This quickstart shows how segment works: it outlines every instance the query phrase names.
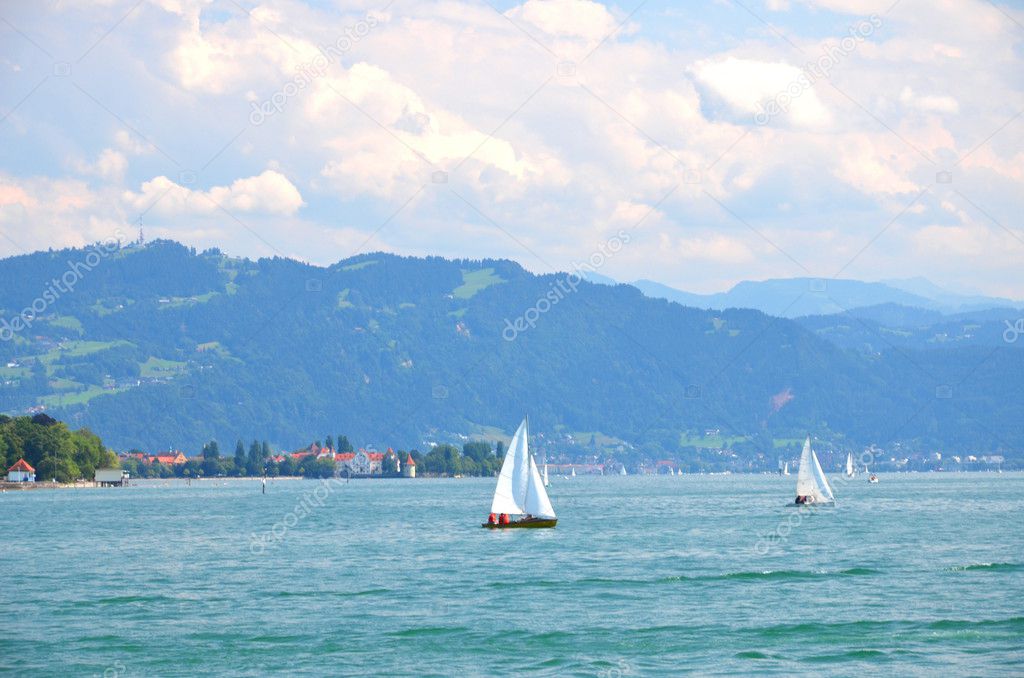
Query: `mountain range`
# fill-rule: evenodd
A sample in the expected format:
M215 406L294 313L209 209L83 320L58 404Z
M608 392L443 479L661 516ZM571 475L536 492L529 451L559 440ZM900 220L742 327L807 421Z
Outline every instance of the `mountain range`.
M687 306L710 309L743 308L757 309L767 314L787 318L842 313L862 307L889 304L949 313L959 313L996 308L1018 308L1024 306L1024 302L1002 298L960 294L948 291L923 278L871 282L843 279L792 278L757 281L742 281L726 292L710 294L699 294L682 291L651 280L639 280L629 283L649 297L666 299ZM588 273L586 277L592 282L609 285L618 284L614 279L598 274Z
M120 248L82 271L90 252L78 249L34 253L0 260L0 410L12 413L40 410L96 432L114 448L197 450L206 440L267 439L278 448L293 449L327 435L346 435L358 445L418 447L476 436L493 440L510 434L525 414L551 452L638 454L659 458L699 454L701 437L714 436L752 462L811 433L847 446L900 443L920 449L996 451L1013 456L1024 447L1024 400L1014 376L1024 373L1024 342L1009 343L1002 334L1008 311L959 317L891 304L796 321L751 309L707 310L646 296L635 286L594 284L561 274L534 275L508 260L456 260L365 254L323 267L278 257L249 260L161 241ZM74 289L53 294L53 283L78 270ZM956 328L944 341L935 341L935 327Z

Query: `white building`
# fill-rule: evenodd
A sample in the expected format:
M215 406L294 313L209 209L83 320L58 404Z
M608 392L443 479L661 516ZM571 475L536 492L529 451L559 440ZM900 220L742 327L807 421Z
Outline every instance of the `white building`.
M35 469L22 459L20 459L8 469L7 478L7 482L35 482L36 478Z

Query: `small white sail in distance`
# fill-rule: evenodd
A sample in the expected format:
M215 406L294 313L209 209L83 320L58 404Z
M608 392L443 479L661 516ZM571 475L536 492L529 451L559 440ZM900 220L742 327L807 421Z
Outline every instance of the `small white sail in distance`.
M850 478L855 477L855 472L853 459L852 452L848 454L846 465L846 476Z
M797 482L797 496L804 496L813 498L813 503L834 503L834 496L817 458L811 447L809 435L805 442L801 456Z
M498 479L491 508L491 513L500 514L523 515L527 514L544 518L556 518L555 513L545 490L543 481L528 448L528 424L525 418L513 437L506 454Z
M545 462L543 469L543 484L546 488L550 485L549 480L548 466Z

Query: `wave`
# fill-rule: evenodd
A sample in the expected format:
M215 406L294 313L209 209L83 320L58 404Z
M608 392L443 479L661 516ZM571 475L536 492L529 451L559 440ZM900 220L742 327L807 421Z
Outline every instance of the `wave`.
M498 581L487 583L488 588L510 589L525 588L554 588L588 586L605 586L619 588L639 587L684 582L743 581L793 581L825 579L833 577L866 576L882 574L879 570L862 567L857 567L834 571L819 570L813 571L791 570L759 570L697 575L674 575L657 578L643 579L589 578L567 580L532 580L516 582Z
M161 594L154 595L126 595L75 601L71 605L75 607L109 606L136 603L172 602L176 602L177 598Z
M863 649L857 649L839 653L816 655L805 658L803 661L810 663L844 663L852 660L867 659L876 659L888 657L888 653L879 650Z
M820 640L833 636L845 639L855 637L861 632L912 632L916 630L928 632L939 631L960 631L989 629L1019 631L1024 630L1024 617L1012 617L1004 619L980 620L961 620L947 619L928 621L893 620L889 621L863 620L844 622L821 623L809 622L748 629L757 635L773 639L792 636L806 636Z
M1012 617L1007 619L997 620L980 620L976 621L958 620L938 620L930 623L926 626L932 630L946 630L961 631L974 629L993 628L1003 628L1020 631L1024 629L1024 617Z
M714 580L801 580L827 578L837 576L864 576L881 574L880 571L869 568L858 567L835 571L768 570L740 572L692 577L692 579L705 581Z
M343 591L275 591L264 594L273 598L303 598L336 597L343 598L367 596L379 595L391 593L390 589L384 588L373 588L365 590L347 592Z
M960 566L947 567L947 571L955 572L976 571L1020 571L1024 570L1024 564L1016 563L979 563Z
M388 633L389 636L395 638L408 638L438 636L467 633L471 629L461 626L443 627L437 626L427 626L423 627L417 627Z

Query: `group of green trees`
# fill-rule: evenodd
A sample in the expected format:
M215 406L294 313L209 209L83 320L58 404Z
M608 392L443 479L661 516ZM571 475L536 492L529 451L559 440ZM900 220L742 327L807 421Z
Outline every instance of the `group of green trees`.
M104 447L100 438L87 429L71 430L63 423L41 412L35 416L11 417L0 414L0 460L4 461L3 472L21 458L36 469L37 480L55 479L60 482L72 482L79 479L93 480L95 468L117 467L117 456Z
M216 477L301 476L311 478L331 478L339 472L338 464L329 458L318 459L312 455L297 459L286 453L280 462L274 460L269 443L253 440L247 448L241 440L237 441L233 456L222 456L217 441L211 440L203 446L202 453L179 465L169 465L157 462L147 463L131 457L123 461L122 466L135 478L182 478ZM451 476L491 476L499 471L504 453L504 445L499 441L496 451L488 442L470 442L463 445L462 449L450 444L437 445L425 456L417 450L398 450L392 455L386 455L382 465L382 476L396 477L401 475L400 469L410 455L416 463L418 475ZM354 451L346 435L339 435L336 448L332 437L328 436L323 446L318 440L315 445L343 453Z
M499 441L497 452L486 442L468 442L463 445L461 451L455 446L448 444L437 445L427 454L419 459L413 454L416 461L418 474L452 476L456 475L473 476L492 476L499 471L504 455L504 446Z

